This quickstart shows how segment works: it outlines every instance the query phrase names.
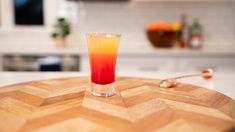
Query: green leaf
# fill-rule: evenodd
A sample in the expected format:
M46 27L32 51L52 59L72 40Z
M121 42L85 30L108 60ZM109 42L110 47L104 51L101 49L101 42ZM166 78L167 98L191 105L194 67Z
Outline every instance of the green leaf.
M63 17L59 17L58 19L57 17L57 23L55 25L55 30L52 34L51 36L54 38L59 37L57 36L66 37L70 34L70 23L64 18Z
M53 32L51 35L52 38L55 38L59 35L57 33Z

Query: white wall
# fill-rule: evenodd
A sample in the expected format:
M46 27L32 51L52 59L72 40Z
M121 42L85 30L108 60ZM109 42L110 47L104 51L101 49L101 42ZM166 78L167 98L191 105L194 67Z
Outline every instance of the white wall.
M14 13L13 4L13 0L0 0L0 15L1 17L0 32L4 32L6 33L14 31L18 32L19 31L40 31L45 32L45 30L47 31L48 29L52 27L52 26L55 21L56 16L58 11L58 4L57 0L43 0L45 12L44 13L44 26L16 26L14 23Z
M44 25L42 26L18 26L14 24L14 17L13 0L0 0L0 17L1 15L0 22L0 44L2 43L6 43L9 45L19 44L40 45L47 45L51 43L53 43L53 41L50 37L50 33L53 29L53 26L55 22L57 16L58 8L58 1L56 0L44 0L43 2L45 11L44 14Z
M188 15L190 23L194 18L198 18L201 23L204 27L204 35L205 39L204 43L209 46L235 46L235 1L219 2L200 2L189 0L192 2L137 2L105 3L91 2L83 3L83 10L85 10L86 15L81 17L82 18L78 23L80 33L83 34L87 32L107 31L116 32L120 32L122 35L122 43L133 46L133 45L141 47L146 44L147 40L146 39L145 33L148 23L153 22L163 21L172 22L176 22L180 21L180 14L185 13L189 14Z
M141 47L149 45L145 35L146 28L149 23L163 20L169 22L178 22L180 19L180 14L187 13L191 23L193 18L198 18L204 27L204 35L205 39L204 44L208 46L235 46L235 0L225 0L227 1L220 0L216 2L212 1L196 2L198 1L188 0L191 2L179 2L169 1L141 2L134 1L124 2L81 2L76 5L66 2L63 0L44 0L45 16L45 26L41 27L19 27L14 25L13 17L12 0L0 0L1 21L0 32L0 41L11 39L12 43L21 41L22 42L34 43L36 38L40 38L40 41L45 41L45 43L50 42L48 37L54 22L57 15L66 15L66 10L68 16L73 22L73 33L70 37L70 43L77 43L82 44L86 43L84 35L88 32L97 32L101 31L106 32L120 32L122 35L122 43L128 47ZM77 6L77 10L73 9ZM12 39L13 35L15 39Z

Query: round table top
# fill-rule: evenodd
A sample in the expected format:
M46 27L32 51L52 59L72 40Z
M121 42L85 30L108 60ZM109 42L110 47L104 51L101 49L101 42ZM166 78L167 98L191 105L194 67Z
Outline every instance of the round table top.
M90 81L89 77L77 77L75 78L64 78L45 80L34 81L7 86L0 88L0 132L25 131L31 131L33 130L50 132L55 131L117 131L152 131L156 130L163 131L233 131L235 128L235 100L215 91L187 84L180 83L174 88L159 88L159 80L144 78L122 77L117 77L117 95L110 97L95 97L89 92L90 88Z

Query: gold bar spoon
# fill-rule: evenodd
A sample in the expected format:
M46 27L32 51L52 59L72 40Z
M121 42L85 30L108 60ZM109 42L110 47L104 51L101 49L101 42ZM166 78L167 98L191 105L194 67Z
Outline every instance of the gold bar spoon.
M177 79L187 78L190 77L201 76L205 79L211 79L213 77L213 73L214 73L212 69L205 69L200 73L199 73L187 75L180 76L171 78L165 79L161 81L159 86L165 88L172 88L176 86L177 84Z

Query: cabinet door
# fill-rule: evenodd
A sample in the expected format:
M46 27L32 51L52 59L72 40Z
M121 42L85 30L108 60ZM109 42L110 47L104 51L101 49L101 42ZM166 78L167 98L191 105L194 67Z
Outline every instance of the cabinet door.
M197 58L191 57L193 58L184 58L180 59L180 61L179 66L181 71L186 71L195 70L199 70L197 71L207 68L211 68L218 71L234 71L235 69L235 59L233 58L201 58Z
M117 62L117 66L116 70L119 71L157 71L173 71L177 68L176 67L174 59L167 57L159 58L161 57L144 57L134 56L130 57L124 56L119 56ZM88 56L84 56L79 60L81 60L80 67L81 71L86 71L86 72L90 70L89 61L89 60Z
M174 59L169 58L165 57L166 58L154 57L121 57L118 59L117 70L120 71L170 71L174 69L175 68L175 64Z
M85 72L86 72L90 71L90 65L89 60L89 56L80 56L80 71Z

